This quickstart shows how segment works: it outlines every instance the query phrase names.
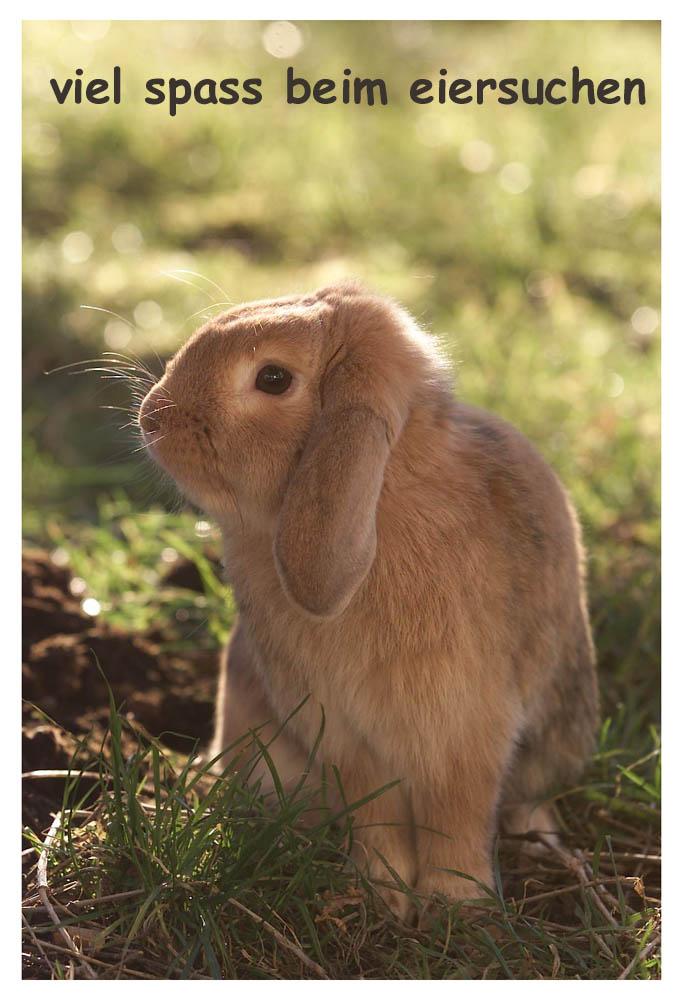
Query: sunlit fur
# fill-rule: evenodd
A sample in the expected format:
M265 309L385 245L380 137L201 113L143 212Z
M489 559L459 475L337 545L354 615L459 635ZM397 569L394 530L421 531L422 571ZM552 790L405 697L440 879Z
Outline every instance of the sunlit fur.
M551 810L540 802L549 789L578 775L592 744L597 708L593 648L586 614L579 529L570 502L554 474L525 438L500 419L454 400L449 375L432 341L398 306L351 283L313 293L238 307L205 324L180 350L142 404L140 423L150 452L187 494L214 517L223 530L227 571L238 603L239 617L221 670L212 754L218 753L252 727L267 741L307 695L311 695L269 749L285 785L295 783L326 717L318 762L338 767L349 803L398 778L400 784L358 810L356 853L374 880L391 880L381 856L417 892L459 898L482 895L476 885L442 869L456 869L492 885L491 844L499 818L514 832L553 827ZM256 374L264 364L280 364L295 375L290 391L273 397L254 388ZM386 888L387 902L405 913L405 896ZM254 777L270 778L265 767Z

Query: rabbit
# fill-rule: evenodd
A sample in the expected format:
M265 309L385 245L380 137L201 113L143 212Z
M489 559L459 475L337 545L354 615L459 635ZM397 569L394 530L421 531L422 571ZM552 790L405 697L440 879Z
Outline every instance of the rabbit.
M592 749L598 710L595 658L586 605L581 534L571 502L555 475L524 436L503 420L455 399L448 367L436 343L400 306L350 281L313 292L238 306L204 324L180 349L142 403L138 420L147 448L191 500L209 513L222 530L227 570L239 615L221 665L212 756L254 729L266 743L285 787L306 776L310 754L325 722L316 761L338 768L347 802L357 802L389 783L394 785L356 811L356 859L399 917L408 913L407 895L395 886L387 866L422 899L471 900L493 885L492 848L498 825L513 833L556 830L552 809L541 800L559 783L576 779ZM312 767L309 782L321 778L321 764ZM256 777L267 782L270 773L264 764Z

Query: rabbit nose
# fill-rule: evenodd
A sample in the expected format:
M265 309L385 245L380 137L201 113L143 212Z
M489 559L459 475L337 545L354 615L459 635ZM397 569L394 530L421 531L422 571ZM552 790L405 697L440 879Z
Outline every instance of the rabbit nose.
M162 430L164 419L164 412L175 405L162 384L153 387L142 402L139 414L139 424L144 436L155 434Z

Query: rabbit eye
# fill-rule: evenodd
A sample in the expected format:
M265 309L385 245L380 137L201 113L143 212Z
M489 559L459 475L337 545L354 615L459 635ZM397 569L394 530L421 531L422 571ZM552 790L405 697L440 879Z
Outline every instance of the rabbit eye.
M256 379L255 385L257 389L268 394L279 395L284 393L289 387L292 381L292 374L279 366L273 365L267 365L258 372Z

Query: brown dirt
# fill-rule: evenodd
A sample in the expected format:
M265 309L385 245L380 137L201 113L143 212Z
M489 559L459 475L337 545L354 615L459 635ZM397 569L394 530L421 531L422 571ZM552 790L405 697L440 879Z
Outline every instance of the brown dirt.
M150 734L172 749L190 752L196 739L204 743L210 738L216 671L216 655L203 652L183 657L169 655L150 635L136 635L86 616L69 591L70 571L55 565L46 551L34 550L24 553L22 569L23 623L22 663L23 683L22 772L67 768L77 743L69 734L85 740L89 746L99 746L106 732L109 712L108 681L117 704L137 729ZM61 805L64 779L24 778L23 822L39 833L50 824L51 813ZM123 749L132 750L136 739L123 733L130 746Z

